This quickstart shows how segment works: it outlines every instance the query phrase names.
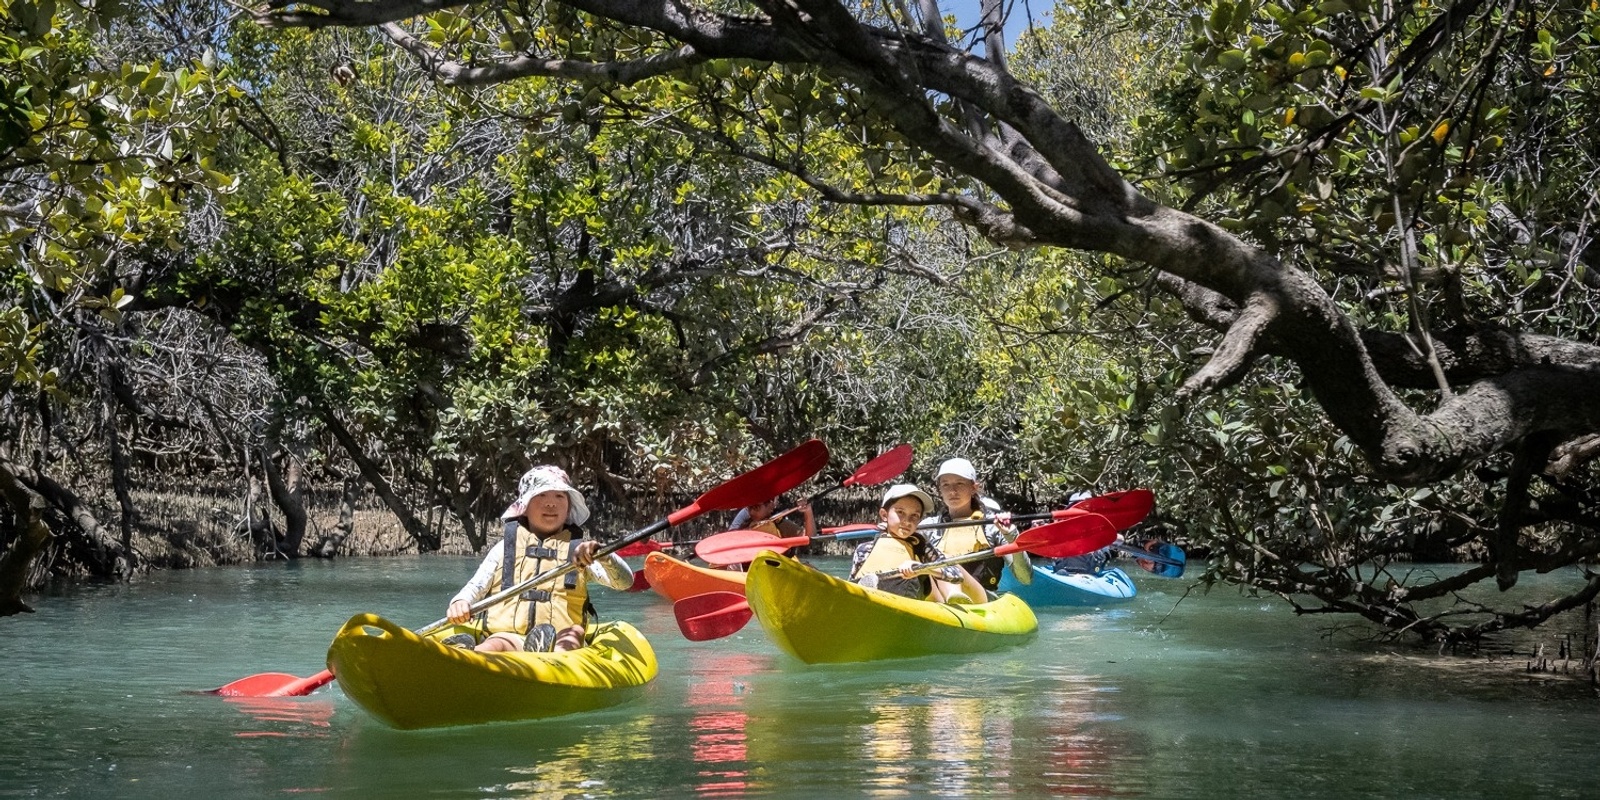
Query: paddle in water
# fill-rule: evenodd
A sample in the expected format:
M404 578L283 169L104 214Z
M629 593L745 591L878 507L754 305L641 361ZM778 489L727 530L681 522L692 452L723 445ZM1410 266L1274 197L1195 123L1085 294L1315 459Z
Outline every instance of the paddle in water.
M710 511L734 510L771 499L804 483L826 465L829 451L821 441L813 439L754 469L729 480L699 496L694 502L651 524L599 549L594 556L598 559ZM325 670L306 679L283 673L263 673L245 677L204 693L228 696L294 696L307 694L333 680L333 673ZM557 579L578 568L576 561L535 576L472 604L469 613L476 613L536 586ZM448 619L441 619L415 632L425 635L448 625Z
M992 557L1001 557L1023 551L1044 557L1056 558L1080 555L1108 546L1115 538L1116 532L1109 521L1096 514L1081 512L1071 518L1024 531L1016 540L993 548L920 565L912 574L926 574L946 567ZM725 637L741 629L751 618L752 612L746 598L736 592L715 592L682 599L674 604L674 614L683 635L692 642ZM891 571L882 577L899 575Z
M801 536L782 538L761 531L740 529L714 535L695 544L696 555L712 566L721 566L748 563L764 550L773 550L781 553L792 547L836 537L838 535ZM849 476L838 483L809 497L807 503L813 503L833 492L849 486L870 486L887 482L901 475L909 467L914 455L910 444L900 444L865 463ZM800 507L796 507L769 518L768 522L781 518Z

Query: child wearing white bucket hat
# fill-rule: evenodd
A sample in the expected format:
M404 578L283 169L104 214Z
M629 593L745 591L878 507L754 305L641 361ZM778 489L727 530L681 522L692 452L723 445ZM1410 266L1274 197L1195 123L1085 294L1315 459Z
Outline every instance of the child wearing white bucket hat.
M985 598L982 588L960 565L947 566L937 574L913 576L912 571L922 563L941 560L946 557L917 530L918 520L933 510L933 499L912 484L897 484L887 489L880 503L878 534L873 540L857 546L849 579L867 586L910 598L946 602L982 602ZM879 577L880 573L900 572L897 577ZM960 590L948 584L961 584Z
M612 589L622 590L630 587L634 576L625 561L614 553L601 560L594 559L600 543L585 537L581 526L591 516L582 494L573 486L566 472L552 464L532 468L520 478L516 498L502 514L506 535L489 552L470 581L450 601L446 616L457 625L471 619L470 606L477 600L572 561L582 567L549 584L538 586L483 611L482 627L487 636L480 641L463 633L445 641L483 651L568 650L583 646L587 624L596 617L587 589L591 578Z

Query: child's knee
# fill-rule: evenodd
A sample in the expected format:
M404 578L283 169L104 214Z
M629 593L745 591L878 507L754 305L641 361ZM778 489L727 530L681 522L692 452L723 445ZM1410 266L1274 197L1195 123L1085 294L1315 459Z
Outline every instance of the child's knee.
M574 625L560 631L557 637L555 649L560 650L573 650L584 646L585 630L582 625Z

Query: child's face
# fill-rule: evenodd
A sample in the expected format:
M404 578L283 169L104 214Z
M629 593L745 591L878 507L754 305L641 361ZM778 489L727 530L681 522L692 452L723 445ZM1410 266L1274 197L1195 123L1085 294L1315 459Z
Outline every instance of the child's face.
M943 475L938 478L937 485L937 490L946 507L950 509L969 509L977 493L977 486L973 481L954 475Z
M570 506L570 499L564 491L551 490L540 493L529 500L525 512L527 527L536 534L547 535L560 531L565 526Z
M887 531L896 538L905 539L913 535L924 513L922 505L915 497L901 497L879 511L880 519L885 522Z

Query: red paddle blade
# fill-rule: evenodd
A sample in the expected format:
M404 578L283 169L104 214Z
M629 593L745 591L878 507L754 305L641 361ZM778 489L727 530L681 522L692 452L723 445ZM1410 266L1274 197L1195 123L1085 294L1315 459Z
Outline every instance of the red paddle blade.
M695 544L695 552L698 557L710 564L717 566L748 563L764 551L775 551L781 553L792 547L806 544L810 541L808 537L781 538L765 532L741 529L716 534Z
M673 526L711 510L735 510L769 500L800 485L820 471L827 463L829 453L825 443L812 438L786 453L752 470L727 481L699 496L693 504L668 516L668 525Z
M681 599L674 604L674 614L683 635L690 641L703 641L726 637L743 628L754 614L744 596L734 592L711 592Z
M633 581L626 590L628 592L640 592L648 590L651 586L650 582L642 569L634 571Z
M1085 499L1073 505L1070 510L1079 510L1099 514L1107 518L1118 531L1125 530L1143 521L1154 508L1154 496L1151 490L1142 488L1109 493Z
M276 689L298 682L301 678L292 674L274 672L257 674L238 679L217 688L206 690L199 693L226 696L253 697L268 696Z
M1111 545L1116 539L1116 530L1108 519L1098 514L1083 512L1064 519L1025 531L1013 542L996 549L997 555L1021 550L1046 558L1058 558L1082 555Z
M307 678L302 678L284 673L262 673L239 679L203 693L234 697L273 697L300 696L308 694L332 681L334 677L331 672L325 670Z
M653 539L644 539L630 544L616 551L616 554L625 557L645 556L652 552L659 552L666 548L660 543Z
M864 464L842 482L842 486L863 485L873 485L886 482L901 475L910 465L913 459L913 449L911 445L902 443Z

